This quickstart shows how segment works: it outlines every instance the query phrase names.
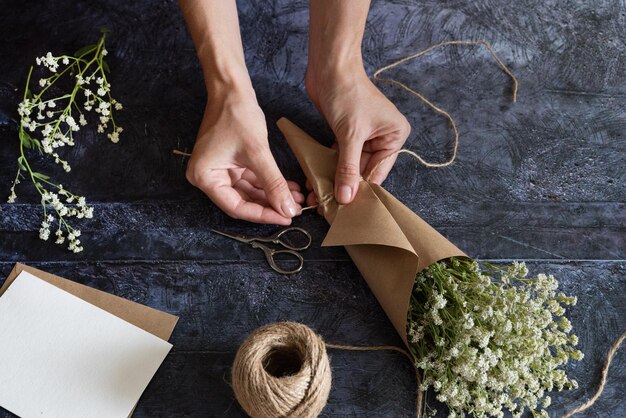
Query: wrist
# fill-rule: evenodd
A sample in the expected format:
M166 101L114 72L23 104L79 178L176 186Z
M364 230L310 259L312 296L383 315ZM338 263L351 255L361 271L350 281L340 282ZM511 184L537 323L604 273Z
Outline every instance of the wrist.
M244 97L252 98L256 101L255 93L248 73L245 64L212 63L211 65L203 66L205 77L205 85L208 97L211 100L233 95Z
M334 90L338 87L347 85L368 78L363 65L362 59L360 54L352 56L347 56L342 59L318 60L310 60L306 71L305 80L305 84L308 94L314 102L318 100L321 92Z

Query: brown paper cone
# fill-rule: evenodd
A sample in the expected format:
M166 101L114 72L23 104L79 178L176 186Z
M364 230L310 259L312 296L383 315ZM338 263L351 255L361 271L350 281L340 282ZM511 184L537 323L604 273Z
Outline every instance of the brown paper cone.
M454 256L465 256L465 254L382 187L362 179L355 199L349 205L340 205L332 198L337 158L337 152L320 144L288 120L281 117L278 125L294 153L320 201L325 202L322 209L324 216L331 226L322 246L344 246L403 340L407 345L406 328L408 307L416 273L435 262Z

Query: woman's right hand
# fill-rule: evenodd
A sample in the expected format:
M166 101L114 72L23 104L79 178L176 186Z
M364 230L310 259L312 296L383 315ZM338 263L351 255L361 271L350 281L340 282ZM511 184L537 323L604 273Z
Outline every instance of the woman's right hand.
M202 190L215 204L231 217L258 223L289 225L293 217L301 213L304 197L297 183L285 180L278 167L269 147L265 117L258 104L253 90L240 92L231 90L210 96L187 169L186 176L190 183Z

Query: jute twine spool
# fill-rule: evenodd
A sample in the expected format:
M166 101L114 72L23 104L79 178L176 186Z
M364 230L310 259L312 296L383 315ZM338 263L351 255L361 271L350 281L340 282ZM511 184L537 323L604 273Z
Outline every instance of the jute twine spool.
M261 327L248 336L239 349L235 358L232 371L232 384L235 395L243 409L253 418L300 417L305 418L316 418L326 405L331 386L331 370L324 341L313 331L305 325L292 322L281 322Z

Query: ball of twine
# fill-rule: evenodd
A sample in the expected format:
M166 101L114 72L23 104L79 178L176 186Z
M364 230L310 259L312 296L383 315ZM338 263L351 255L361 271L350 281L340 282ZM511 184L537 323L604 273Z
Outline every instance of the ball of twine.
M239 349L235 358L232 370L232 384L235 395L242 408L253 418L299 417L317 417L326 405L331 386L331 370L325 344L321 337L308 327L302 324L291 322L280 322L261 327L248 336Z

